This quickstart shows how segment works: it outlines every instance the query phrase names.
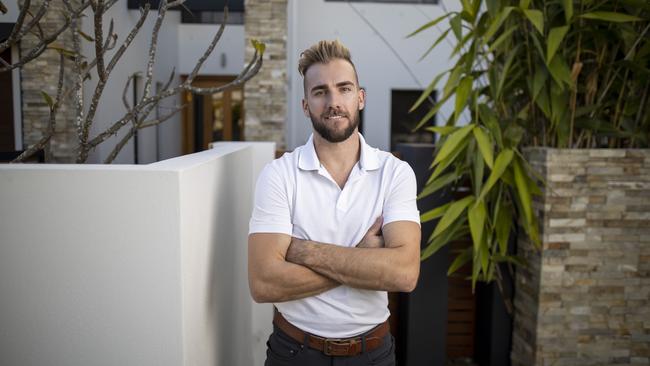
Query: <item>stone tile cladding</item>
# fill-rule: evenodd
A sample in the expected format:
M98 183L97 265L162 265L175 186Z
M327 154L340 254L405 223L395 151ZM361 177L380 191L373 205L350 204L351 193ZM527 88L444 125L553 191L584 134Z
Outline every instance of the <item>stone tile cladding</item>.
M59 70L59 53L53 50L46 50L44 53L21 68L23 139L24 149L38 142L47 130L49 117L49 108L41 93L43 90L55 99ZM55 125L55 134L50 142L50 148L45 150L49 161L59 163L74 163L76 156L76 147L78 143L75 122L75 115L72 97L68 97L62 102ZM48 11L41 23L43 32L47 35L52 33L66 22L62 14L66 12L64 4L58 0L49 4ZM32 34L27 34L20 43L20 53L24 55L38 43L37 37ZM66 31L57 38L56 44L67 49L73 49L71 32ZM74 79L72 73L72 61L66 61L66 76L64 80L64 88L72 85ZM31 2L30 11L34 14L39 8L43 1L35 0ZM71 5L75 6L79 4L79 0L73 0Z
M278 150L286 149L285 136L285 130L287 115L287 97L288 93L287 70L287 0L245 0L245 9L246 60L251 60L254 51L250 43L250 39L258 39L266 44L263 66L257 75L246 83L244 87L245 101L245 139L251 141L275 141Z
M529 242L520 238L517 251L531 264L528 268L518 268L516 277L515 314L512 353L512 366L650 365L650 150L596 149L576 150L536 149L525 151L532 166L543 175L548 183L544 196L533 203L540 221L540 233L544 246L540 253Z

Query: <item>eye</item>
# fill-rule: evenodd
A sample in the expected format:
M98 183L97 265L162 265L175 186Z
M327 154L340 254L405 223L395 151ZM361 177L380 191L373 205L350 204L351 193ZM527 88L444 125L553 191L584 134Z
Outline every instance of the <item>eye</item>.
M325 93L324 92L323 90L317 90L313 92L313 95L316 96L321 96Z
M342 87L341 90L344 92L351 92L352 90L352 88L348 86L344 86L346 87Z

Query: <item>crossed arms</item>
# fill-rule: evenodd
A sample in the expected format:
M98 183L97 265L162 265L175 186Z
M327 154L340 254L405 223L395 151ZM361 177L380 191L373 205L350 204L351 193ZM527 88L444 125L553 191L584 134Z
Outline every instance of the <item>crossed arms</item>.
M249 285L253 299L257 302L285 302L315 295L331 289L343 284L351 287L374 290L409 292L415 288L419 274L420 250L420 228L417 223L409 221L397 221L386 224L382 229L379 219L368 231L357 247L344 247L332 244L303 240L285 234L269 233L256 233L249 235Z

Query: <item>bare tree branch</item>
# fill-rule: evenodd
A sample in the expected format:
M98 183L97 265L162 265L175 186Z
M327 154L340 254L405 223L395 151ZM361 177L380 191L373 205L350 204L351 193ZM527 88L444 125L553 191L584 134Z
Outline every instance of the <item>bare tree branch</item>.
M102 82L106 82L107 76L105 70L103 52L103 26L104 5L103 0L95 0L98 2L94 6L94 31L95 49L95 53L97 61L97 71L98 77ZM109 38L111 34L111 31L109 31Z
M165 115L157 119L142 122L137 128L142 129L150 127L155 126L168 120L178 113L180 111L184 109L187 105L188 104L183 104L183 105L173 108L172 111Z
M11 162L14 163L22 162L26 159L45 147L49 143L55 132L55 127L56 115L59 109L61 103L64 77L65 73L65 59L63 54L60 54L58 83L57 84L57 91L54 103L50 107L50 111L48 124L48 128L44 136L35 144L31 146Z
M167 0L162 0L159 6L158 16L155 23L152 33L148 57L149 56L147 65L143 99L145 99L149 97L151 93L151 86L153 78L153 70L157 48L158 38L159 32L166 14L167 8Z
M25 55L20 57L20 59L9 66L4 65L0 68L0 72L9 71L23 66L39 56L46 50L48 45L55 41L59 36L63 32L70 27L70 18L79 17L82 12L90 5L90 1L83 3L78 9L74 9L69 5L69 1L66 0L63 2L67 4L69 15L66 19L65 23L48 36L40 40L38 44L31 48ZM0 44L0 53L13 45L22 38L24 34L19 37L16 37L12 40L8 39L4 42ZM12 32L17 29L18 23L16 23Z
M106 69L106 72L110 74L110 73L124 53L140 30L146 19L150 9L150 5L148 2L141 10L141 15L138 21L129 34L125 39L123 43L113 56Z

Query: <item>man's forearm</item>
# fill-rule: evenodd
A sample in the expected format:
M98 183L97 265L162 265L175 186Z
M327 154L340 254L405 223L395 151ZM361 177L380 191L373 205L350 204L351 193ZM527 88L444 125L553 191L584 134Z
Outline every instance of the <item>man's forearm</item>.
M419 267L413 270L413 258L404 252L403 248L398 247L388 248L353 248L310 241L299 240L294 238L286 256L288 261L305 266L337 282L356 288L391 291L411 291L417 278Z
M250 284L255 301L262 303L271 302L284 302L303 298L319 294L336 287L341 284L304 266L284 261L278 261L270 270L256 275L254 280Z

